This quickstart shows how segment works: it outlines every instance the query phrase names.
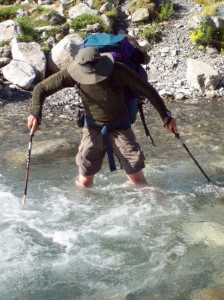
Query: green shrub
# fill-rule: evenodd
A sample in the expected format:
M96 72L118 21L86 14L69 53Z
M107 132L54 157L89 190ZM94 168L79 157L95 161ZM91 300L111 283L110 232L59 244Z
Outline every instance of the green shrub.
M194 44L199 45L208 46L212 46L216 47L220 52L224 47L224 31L220 29L221 30L214 29L206 24L204 23L200 29L196 29L190 36L190 38Z
M158 19L160 22L167 21L174 13L174 3L172 2L165 2L167 3L162 2L162 3L159 7L158 15Z
M114 21L112 22L116 22L118 18L118 13L116 9L113 9L113 10L107 13L106 12L107 17L108 17Z
M96 23L100 23L101 24L102 22L100 18L100 16L96 15L87 14L83 14L79 16L72 21L70 27L76 31L86 27L88 25L92 25Z
M10 41L4 41L0 42L0 47L2 47L10 45Z
M9 7L0 7L0 22L2 22L10 19L14 19L16 17L16 13L18 9L18 7L11 6Z
M46 31L45 41L46 40L51 36L54 36L59 33L62 33L64 36L68 34L69 32L69 25L67 24L63 25L62 27L62 25L54 26L55 27L50 30Z
M49 54L51 50L48 46L43 46L42 48L42 52L43 51L45 55Z
M154 21L155 22L152 22L151 26L143 29L142 36L146 39L152 44L156 43L156 42L160 41L161 37L161 31L160 27L158 23Z
M108 1L106 0L94 0L93 3L92 9L93 7L93 9L97 9L97 10L101 8L103 4L104 4Z
M20 37L20 41L25 42L30 42L34 41L38 42L39 40L39 36L37 32L35 30L33 25L30 21L29 19L25 18L18 18L17 21L21 27L23 35Z

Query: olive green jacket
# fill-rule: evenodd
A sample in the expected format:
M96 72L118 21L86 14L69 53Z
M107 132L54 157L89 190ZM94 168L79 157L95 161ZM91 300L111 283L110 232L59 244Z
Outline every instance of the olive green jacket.
M114 69L111 75L106 79L98 83L89 85L80 84L78 85L81 92L81 97L85 110L87 116L91 121L98 122L105 124L117 121L124 116L126 109L124 104L125 86L126 86L146 97L158 112L162 119L167 116L167 109L162 99L152 85L144 80L141 76L122 63L116 62L114 64ZM68 87L72 87L76 85L76 82L69 73L67 69L63 69L37 84L33 92L31 114L35 116L41 122L43 104L45 100L45 98L62 89Z

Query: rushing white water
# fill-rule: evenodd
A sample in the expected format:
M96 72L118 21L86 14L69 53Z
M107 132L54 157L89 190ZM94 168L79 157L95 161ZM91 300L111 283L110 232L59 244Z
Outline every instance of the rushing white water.
M55 163L31 164L26 207L22 210L22 202L25 166L16 167L7 165L2 155L15 144L15 140L5 139L1 148L2 153L0 183L0 300L42 300L81 299L85 300L156 299L162 300L166 299L179 300L189 299L192 292L197 289L207 287L215 287L223 290L224 284L221 280L224 268L223 247L209 242L217 238L222 239L224 205L215 195L211 187L181 146L175 139L163 133L158 138L156 129L154 133L157 144L156 149L143 141L144 150L147 155L145 172L151 187L139 189L128 184L122 170L109 174L107 163L97 176L94 187L86 190L76 189L73 184L77 171L71 158ZM206 118L200 120L200 126L190 129L183 112L181 123L186 122L186 141L207 172L217 184L220 192L224 194L224 184L222 164L223 134L223 119L219 110L212 111L209 105L207 111L220 118L216 125ZM217 227L216 235L211 238L207 235L205 239L198 240L193 230L188 232L184 231L184 224L199 224L203 222L209 222ZM192 116L191 112L200 109L192 106L192 111L188 108L187 113L193 125L198 122L199 116ZM137 136L141 127L136 127Z

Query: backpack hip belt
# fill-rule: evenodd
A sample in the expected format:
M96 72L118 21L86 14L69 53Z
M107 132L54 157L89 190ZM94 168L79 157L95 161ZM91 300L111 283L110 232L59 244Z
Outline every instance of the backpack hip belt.
M114 154L112 146L109 138L109 134L108 134L111 130L118 129L123 129L123 130L131 128L131 126L129 118L127 114L124 114L126 115L119 120L110 124L104 124L100 125L90 120L85 116L84 125L96 128L100 128L101 130L101 134L102 134L105 147L108 157L109 164L110 170L111 172L116 170L116 166L114 158Z

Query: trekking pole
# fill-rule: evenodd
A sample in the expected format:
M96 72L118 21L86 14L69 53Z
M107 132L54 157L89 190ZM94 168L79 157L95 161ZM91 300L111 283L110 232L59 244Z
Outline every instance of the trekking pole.
M176 138L180 141L182 145L188 153L195 163L207 180L219 198L220 198L224 199L224 196L220 193L211 180L199 164L190 151L186 145L181 137L180 137L179 133L176 133L173 129L173 132Z
M24 209L26 202L26 200L27 189L28 183L29 171L31 155L32 143L32 139L34 135L34 134L30 132L29 138L30 136L30 138L28 146L27 158L26 165L26 173L25 180L24 195L22 201L22 205Z

